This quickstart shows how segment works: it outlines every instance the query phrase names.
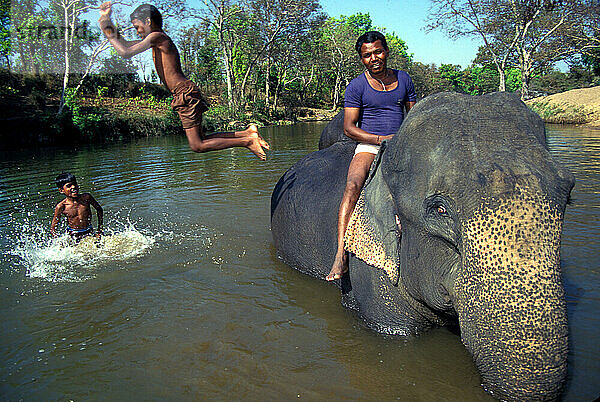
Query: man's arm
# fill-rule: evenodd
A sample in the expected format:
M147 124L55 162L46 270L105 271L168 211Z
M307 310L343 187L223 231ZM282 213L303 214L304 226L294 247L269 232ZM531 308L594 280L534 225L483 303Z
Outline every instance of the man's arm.
M98 220L98 227L97 234L102 234L103 218L103 209L90 193L89 198L90 196L89 201L92 206L96 209Z
M382 136L371 134L367 132L356 126L359 119L360 113L360 108L346 107L344 110L344 122L343 126L345 134L352 139L358 142L380 145L382 140L387 138L391 136Z
M404 103L406 104L405 105L406 113L410 112L408 111L417 103L414 101L408 101Z
M56 226L60 219L61 215L64 210L64 206L63 202L60 202L55 208L54 214L51 225L51 234L54 238L56 235Z

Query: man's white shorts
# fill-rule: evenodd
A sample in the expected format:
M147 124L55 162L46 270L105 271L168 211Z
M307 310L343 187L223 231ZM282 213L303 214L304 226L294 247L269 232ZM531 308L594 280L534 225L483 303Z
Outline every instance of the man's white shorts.
M381 146L372 144L366 143L358 143L355 150L354 155L358 154L359 153L369 153L374 154L376 155L379 151L380 147Z

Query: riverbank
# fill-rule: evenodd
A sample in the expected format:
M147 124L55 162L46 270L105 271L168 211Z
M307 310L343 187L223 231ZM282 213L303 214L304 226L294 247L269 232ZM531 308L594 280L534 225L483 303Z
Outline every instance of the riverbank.
M127 76L100 76L90 78L77 94L69 92L64 113L58 114L62 83L57 76L27 76L11 74L0 70L0 81L4 82L0 89L0 125L4 128L0 133L0 149L56 145L72 145L84 143L128 140L135 138L169 135L184 135L178 117L170 107L170 93L162 85L138 82ZM302 106L265 112L262 103L250 103L245 110L227 108L219 96L219 88L211 88L209 99L210 109L202 116L206 132L243 130L251 123L263 126L292 124L299 121L330 121L339 110L313 108ZM536 98L526 101L529 107L536 112L548 123L571 124L600 129L600 85Z
M600 86L597 86L589 88L575 89L568 91L551 95L534 98L525 102L529 107L541 116L546 123L573 124L596 129L600 129Z
M66 105L62 113L58 114L62 84L58 76L47 75L41 76L16 75L0 69L0 81L4 82L0 89L0 125L4 128L0 133L0 148L23 148L39 146L64 145L126 140L136 138L169 135L184 135L177 115L170 106L171 94L161 85L150 83L141 83L128 76L95 76L87 80L76 95L72 89L66 95ZM206 132L243 130L251 123L261 126L293 124L298 121L312 121L329 120L338 112L304 107L281 109L268 113L261 111L260 105L249 105L244 111L225 106L219 96L220 88L212 88L208 97L210 108L203 116L203 125Z

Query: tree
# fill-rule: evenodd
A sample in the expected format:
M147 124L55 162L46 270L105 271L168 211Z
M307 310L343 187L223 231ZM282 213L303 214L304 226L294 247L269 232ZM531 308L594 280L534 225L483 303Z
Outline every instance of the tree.
M265 96L267 106L269 102L269 85L270 65L277 44L284 44L289 38L293 42L295 37L303 35L308 29L312 20L317 17L320 7L318 0L253 0L250 4L251 10L257 25L260 42L259 48L249 61L241 85L241 94L244 95L246 86L253 69L260 57L264 57L266 67Z
M535 74L549 68L557 61L564 60L577 54L586 53L599 46L598 40L593 37L600 24L600 5L598 0L434 0L428 29L443 29L450 37L469 36L479 36L483 42L479 58L496 65L500 77L499 90L506 90L506 70L510 65L519 68L521 72L521 98L527 98L531 77Z
M41 7L37 0L25 0L17 4L12 4L10 11L10 31L11 41L10 46L11 66L14 71L38 75L42 72L54 71L63 64L60 58L61 51L58 45L60 38L60 33L51 13Z
M530 81L534 74L539 73L552 67L555 62L567 59L577 54L587 53L600 45L593 39L593 31L600 23L600 3L596 0L556 0L552 1L528 1L520 3L513 1L509 22L519 34L516 44L517 62L516 66L521 70L521 98L528 98Z
M500 39L495 35L499 27L495 18L505 12L507 1L465 0L432 0L432 3L428 20L427 30L442 29L452 40L461 37L479 37L482 41L489 62L496 67L499 76L498 91L505 91L505 72L509 58L514 50L518 35L516 31L513 35L504 37Z
M212 85L220 84L222 82L220 58L215 57L219 52L219 50L214 31L211 32L205 24L198 24L181 31L178 46L180 54L182 69L184 74L206 90Z
M235 78L234 67L234 57L237 47L243 44L244 31L237 26L236 22L241 21L247 21L245 10L234 0L201 0L205 8L195 14L208 28L215 31L220 49L226 82L227 88L227 100L231 109L237 105L237 97L234 93Z
M346 87L350 80L356 76L360 68L358 64L357 55L355 48L356 39L364 33L372 29L372 22L369 14L363 14L359 13L351 16L342 16L338 19L334 18L328 18L324 23L321 29L321 37L319 42L325 57L326 57L328 70L333 76L334 81L331 95L332 111L340 105L342 87Z
M58 112L60 115L65 105L65 97L71 71L71 66L74 48L81 52L82 46L86 44L84 41L90 39L97 41L98 37L94 38L90 38L85 35L81 36L77 33L83 29L83 33L88 31L86 22L80 22L80 16L95 6L96 1L70 0L53 0L55 3L50 5L58 8L62 18L62 30L63 37L62 41L64 61L63 83L60 104Z
M388 60L388 65L398 69L404 70L404 71L408 70L412 62L412 55L408 53L408 48L404 40L403 40L394 33L386 33L385 29L381 29L385 35L387 44L390 52L390 56Z
M0 66L4 66L10 70L10 59L9 57L11 49L10 32L10 12L11 4L10 0L0 0L0 58L3 58L0 61Z
M256 52L255 56L250 61L246 70L242 84L242 93L244 93L246 84L254 66L259 60L263 60L265 103L268 114L271 109L270 99L271 95L271 77L274 72L275 83L275 89L273 93L273 107L276 107L277 96L281 86L281 80L285 80L294 67L291 63L295 61L303 62L297 58L303 42L316 21L321 21L320 6L317 0L253 0L251 4L252 15L257 23L260 47Z

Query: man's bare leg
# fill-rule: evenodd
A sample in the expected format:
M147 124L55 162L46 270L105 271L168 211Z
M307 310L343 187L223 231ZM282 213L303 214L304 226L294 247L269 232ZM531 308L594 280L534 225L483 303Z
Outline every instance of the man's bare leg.
M268 149L270 148L267 142L259 136L255 125L250 125L249 128L243 131L231 132L220 132L214 133L204 136L201 125L199 125L185 130L190 148L195 152L206 152L235 147L246 147L258 157L262 160L266 160L266 155L263 149Z
M375 157L375 154L361 152L355 155L350 164L348 172L346 185L340 206L338 216L338 225L337 252L330 272L325 279L328 281L332 281L336 279L340 279L348 270L348 258L347 253L344 249L344 236L348 223L368 174L371 165Z

